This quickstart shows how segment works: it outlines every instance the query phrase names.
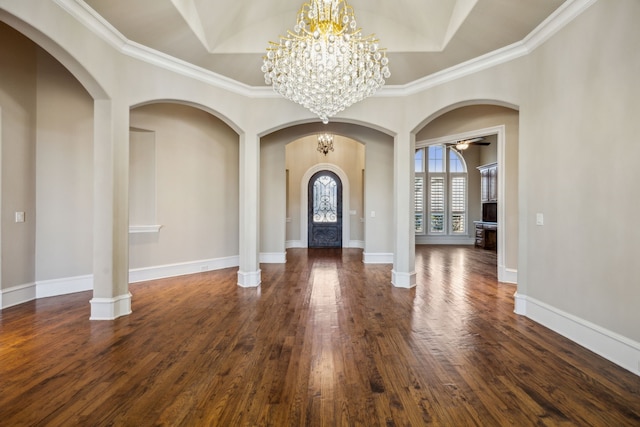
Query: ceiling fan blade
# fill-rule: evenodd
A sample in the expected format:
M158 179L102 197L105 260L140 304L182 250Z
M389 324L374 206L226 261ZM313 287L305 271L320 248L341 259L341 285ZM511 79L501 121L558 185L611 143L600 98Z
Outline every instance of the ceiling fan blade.
M462 141L469 143L476 143L484 140L484 137L474 137L476 138L472 138Z

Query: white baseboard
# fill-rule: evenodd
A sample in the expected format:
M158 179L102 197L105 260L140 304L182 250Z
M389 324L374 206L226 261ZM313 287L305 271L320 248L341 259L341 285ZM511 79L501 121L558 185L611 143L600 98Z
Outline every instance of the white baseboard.
M291 240L285 242L285 248L305 248L308 246L303 245L302 241L298 240ZM346 247L349 248L357 248L364 249L365 242L360 240L350 240L347 245Z
M515 298L515 310L517 314L523 315L571 340L597 354L633 373L640 376L640 343L623 336L583 319L563 311L530 297L516 293Z
M412 288L416 286L416 272L406 273L402 273L392 270L392 286L399 288Z
M527 305L526 296L521 295L521 294L516 291L514 294L514 313L518 314L519 315L526 316L526 309Z
M9 307L40 298L51 297L73 293L93 290L93 275L84 275L79 276L39 281L33 284L27 284L0 290L0 309ZM228 257L135 269L131 269L129 273L129 282L133 283L197 273L212 270L235 267L239 266L239 256ZM99 316L111 316L111 314L126 311L127 307L121 309L122 302L113 302L109 299L105 301L101 299L94 299L92 303L92 313L94 304ZM111 308L105 307L118 306Z
M239 264L239 256L232 256L221 258L195 261L134 269L130 269L129 276L129 283L135 283L145 281L198 273L211 270L217 270L226 268L237 267Z
M112 298L94 298L90 300L91 308L90 320L112 320L119 317L131 314L131 293L130 293Z
M42 298L67 294L86 291L93 290L93 275L85 275L81 276L72 277L40 281L36 281L36 298Z
M5 289L0 290L0 309L11 307L16 305L36 299L36 284L34 283L20 285Z
M505 283L517 284L517 276L518 272L517 269L510 269L504 266L498 266L498 281Z
M286 263L286 252L280 253L264 253L264 252L259 254L259 262L262 263L275 263L277 264L282 263Z
M371 253L363 252L363 263L368 264L393 264L393 253Z
M417 235L415 238L415 244L418 245L475 245L475 239L471 237L467 236L435 236Z
M260 286L261 282L261 269L253 272L248 272L238 271L238 280L237 284L241 287L247 288Z

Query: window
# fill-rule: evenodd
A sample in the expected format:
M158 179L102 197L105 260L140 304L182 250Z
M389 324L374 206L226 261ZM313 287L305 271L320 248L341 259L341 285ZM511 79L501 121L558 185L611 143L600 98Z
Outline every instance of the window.
M331 176L325 175L320 175L315 181L313 185L313 223L336 223L338 219L337 210L338 212L338 184Z
M467 234L467 176L466 165L459 153L443 145L432 145L416 149L415 164L414 201L415 205L415 234L444 235L458 235Z

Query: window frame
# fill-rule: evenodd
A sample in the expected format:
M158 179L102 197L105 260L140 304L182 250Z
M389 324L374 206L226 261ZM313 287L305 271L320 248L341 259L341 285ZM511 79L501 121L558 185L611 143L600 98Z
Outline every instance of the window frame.
M416 160L419 150L422 150L421 171L414 171L414 206L415 212L414 217L414 231L416 236L438 236L442 237L469 236L469 207L468 203L469 191L469 182L468 169L464 157L445 144L428 144L416 146L414 157L414 169L417 169L418 164ZM444 214L442 231L432 230L432 214L431 181L432 177L444 177L444 186L443 190L444 202ZM443 172L429 172L429 146L440 145L443 149ZM453 186L454 178L464 178L464 193L463 197L464 211L453 211ZM418 178L423 180L423 190L422 211L418 210L416 187ZM450 157L452 153L457 156L464 172L450 172ZM463 231L454 231L454 223L453 219L455 214L464 214ZM418 230L417 223L419 216L422 220L422 229Z

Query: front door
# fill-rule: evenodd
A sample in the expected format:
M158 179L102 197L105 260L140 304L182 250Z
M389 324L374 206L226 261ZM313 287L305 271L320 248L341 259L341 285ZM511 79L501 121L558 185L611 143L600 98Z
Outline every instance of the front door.
M310 180L308 186L308 248L336 247L342 247L342 188L341 181L337 175L330 171L320 171L313 175Z

